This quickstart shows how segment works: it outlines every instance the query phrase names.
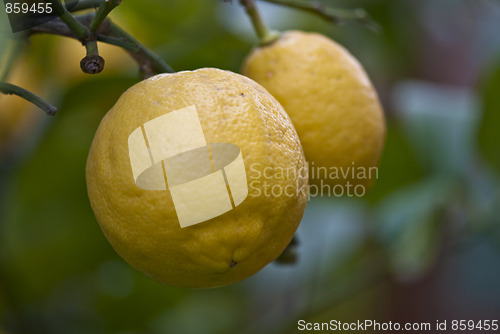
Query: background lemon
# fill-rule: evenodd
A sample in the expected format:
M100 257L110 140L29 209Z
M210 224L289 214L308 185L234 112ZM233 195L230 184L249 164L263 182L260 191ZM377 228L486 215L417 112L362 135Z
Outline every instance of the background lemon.
M256 48L246 60L242 69L243 74L253 79L262 85L281 103L292 120L301 140L310 169L310 182L334 185L350 183L367 185L371 183L368 167L377 166L382 150L385 137L385 125L383 112L376 92L361 65L346 49L321 34L296 31L284 32L281 38L270 45ZM367 179L357 172L363 172L359 167L364 168ZM329 174L325 179L325 167ZM342 176L342 170L348 174ZM352 171L356 171L353 179ZM377 175L373 171L372 178Z
M103 118L91 146L86 171L88 192L92 207L104 233L117 252L133 266L156 280L170 285L188 287L213 287L235 282L255 273L279 255L291 240L304 212L307 199L307 167L299 139L289 118L279 103L263 88L246 77L226 71L214 69L201 69L196 71L159 75L136 84L123 94L116 104ZM231 143L240 147L243 156L249 189L248 197L238 206L225 214L196 225L180 228L170 192L144 190L136 186L132 174L128 149L128 137L137 127L154 118L192 105L196 106L207 143Z

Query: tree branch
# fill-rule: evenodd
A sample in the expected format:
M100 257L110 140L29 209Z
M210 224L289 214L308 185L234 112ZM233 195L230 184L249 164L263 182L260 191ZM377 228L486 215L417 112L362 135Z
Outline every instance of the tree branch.
M108 19L104 19L95 32L97 40L108 44L115 45L124 48L135 60L138 63L140 70L144 77L151 76L158 73L173 73L174 71L171 67L160 58L130 35L114 24ZM29 31L29 35L41 33L46 33L69 37L78 39L74 32L60 19L55 19L33 27ZM85 27L88 27L95 15L91 13L74 17L76 20Z
M80 23L79 21L75 19L71 13L69 13L65 6L61 4L60 0L49 0L53 7L54 11L67 26L73 31L76 36L81 42L85 44L85 42L88 36L88 28Z
M96 32L98 28L111 11L115 8L120 4L120 0L107 0L102 2L97 11L89 26L89 32L90 36L93 36Z
M57 108L53 106L36 95L18 86L8 83L4 82L0 82L0 92L9 95L16 95L23 98L28 101L34 104L46 112L47 114L52 116L56 114Z
M344 24L348 22L356 22L364 25L377 32L380 30L380 26L371 19L366 11L360 8L352 10L326 7L321 3L317 1L293 0L261 0L267 2L301 10L315 14L327 20L336 24Z
M280 33L269 29L262 19L260 14L255 4L255 0L240 0L240 4L245 8L247 14L251 20L253 26L258 36L261 45L267 45L273 42L279 38Z

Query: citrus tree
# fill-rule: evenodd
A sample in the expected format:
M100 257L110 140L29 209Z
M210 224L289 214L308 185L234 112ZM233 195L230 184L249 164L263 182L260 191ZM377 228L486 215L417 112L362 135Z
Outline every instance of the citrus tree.
M54 17L14 17L15 7L6 3L0 44L0 156L2 169L0 200L0 320L7 333L174 333L208 333L301 332L336 319L347 322L367 318L403 321L392 295L436 272L444 251L486 235L489 244L498 245L498 178L495 166L498 150L493 146L497 79L488 77L485 86L486 121L479 130L479 97L466 90L401 79L410 72L413 51L398 34L400 27L411 27L413 16L399 26L386 14L403 6L386 2L364 4L380 25L362 9L344 9L338 4L302 0L180 1L152 1L52 0L42 2ZM479 158L482 151L492 164L492 169ZM498 253L490 252L483 257L498 260ZM476 131L480 131L480 151L475 142ZM393 83L390 95L384 79ZM214 288L205 291L181 288ZM253 27L253 36L244 27Z

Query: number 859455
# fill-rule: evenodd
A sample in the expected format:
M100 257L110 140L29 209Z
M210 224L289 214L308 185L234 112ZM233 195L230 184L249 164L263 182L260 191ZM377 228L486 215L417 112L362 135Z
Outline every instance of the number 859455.
M27 13L34 14L51 14L53 10L51 3L47 3L43 2L31 4L24 2L14 3L6 3L5 9L7 14L29 14Z

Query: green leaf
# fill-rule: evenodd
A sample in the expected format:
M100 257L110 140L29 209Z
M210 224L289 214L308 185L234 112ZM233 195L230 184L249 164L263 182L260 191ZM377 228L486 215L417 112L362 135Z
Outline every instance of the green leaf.
M481 94L483 101L483 117L479 133L479 145L481 151L489 163L493 165L496 170L500 172L500 130L500 64L499 63L484 84Z

